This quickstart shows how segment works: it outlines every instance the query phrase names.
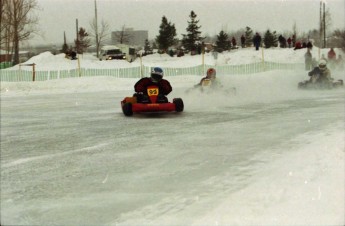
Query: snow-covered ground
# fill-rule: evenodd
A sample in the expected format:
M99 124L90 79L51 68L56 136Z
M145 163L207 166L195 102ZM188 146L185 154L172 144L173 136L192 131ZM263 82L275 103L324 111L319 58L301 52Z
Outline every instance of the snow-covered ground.
M73 78L40 82L1 82L1 225L345 225L344 173L345 89L317 91L303 91L297 89L297 82L307 79L307 71L269 71L263 73L244 75L227 75L217 77L225 87L236 87L236 95L221 91L208 95L185 91L199 81L202 76L191 76L167 77L174 89L169 98L180 97L185 101L184 113L136 115L126 118L122 113L119 102L126 96L132 95L135 79L104 77ZM205 64L241 64L261 61L262 52L246 49L219 55L216 61L211 54L205 56ZM166 67L187 67L201 64L200 56L173 58L162 55L153 55L142 58L146 65ZM46 53L29 60L37 64L37 70L75 68L75 61L68 61L60 55L55 56ZM303 63L305 50L273 49L264 51L266 61L294 63ZM123 61L99 61L86 54L80 62L89 68L128 67L139 65L137 61L131 64ZM345 79L344 71L333 70L334 79ZM318 50L314 48L313 55L317 58Z

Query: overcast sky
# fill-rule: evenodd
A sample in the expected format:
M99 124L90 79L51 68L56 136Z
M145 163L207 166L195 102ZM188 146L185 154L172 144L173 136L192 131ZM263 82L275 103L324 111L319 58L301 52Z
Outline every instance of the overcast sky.
M319 24L319 6L320 2L317 0L183 0L97 0L98 16L99 21L103 20L109 23L111 31L121 30L122 26L139 30L148 30L150 40L155 38L158 34L160 24L163 16L167 17L168 21L175 25L179 38L186 33L190 12L193 10L197 15L201 27L202 35L207 35L212 36L217 34L222 30L229 32L236 31L247 26L251 27L254 31L263 32L269 29L278 33L291 31L295 22L299 31L304 32L318 28ZM50 44L63 43L63 33L66 32L67 42L74 42L76 31L76 18L79 22L79 27L83 27L90 31L90 23L94 17L94 0L37 0L40 10L36 11L40 19L39 26L41 37L36 36L31 42L33 44ZM345 29L345 0L327 0L326 2L331 14L332 20L332 29L336 28Z

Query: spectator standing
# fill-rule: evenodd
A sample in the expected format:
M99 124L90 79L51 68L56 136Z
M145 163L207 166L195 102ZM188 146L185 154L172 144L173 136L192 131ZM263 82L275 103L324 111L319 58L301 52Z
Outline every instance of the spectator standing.
M329 62L334 61L335 61L336 57L336 54L333 48L331 48L328 53L328 58Z
M235 38L236 37L232 37L231 43L232 41L232 47L235 48L236 48L237 44L237 42Z
M330 65L330 67L333 67L335 65L336 59L336 54L333 48L330 48L330 49L327 55L328 61Z
M302 44L299 40L297 43L296 41L294 48L295 46L294 50L301 49L303 48Z
M258 32L257 32L253 39L253 42L256 50L258 51L261 44L261 37Z
M305 70L310 71L312 68L313 61L312 60L312 55L309 49L307 49L307 51L304 56L305 58Z
M286 48L286 38L281 35L278 37L278 40L281 48Z
M294 46L295 48L296 44L296 36L294 34L292 37L292 46Z
M313 46L314 45L310 42L312 41L308 41L307 46L308 49L312 50Z
M287 40L288 46L290 48L291 48L292 40L290 36Z
M242 35L241 38L241 47L244 48L245 48L245 43L246 39L244 35Z

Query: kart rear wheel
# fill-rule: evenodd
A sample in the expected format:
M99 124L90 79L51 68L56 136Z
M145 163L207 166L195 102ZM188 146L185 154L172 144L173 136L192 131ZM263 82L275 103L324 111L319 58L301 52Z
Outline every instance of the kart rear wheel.
M341 86L343 86L343 79L342 81L341 79L333 83L333 87L337 88Z
M131 116L133 115L132 104L133 103L126 103L122 106L122 110L125 116Z
M175 105L176 112L182 112L184 108L184 104L182 99L180 98L175 98L174 97L173 102Z

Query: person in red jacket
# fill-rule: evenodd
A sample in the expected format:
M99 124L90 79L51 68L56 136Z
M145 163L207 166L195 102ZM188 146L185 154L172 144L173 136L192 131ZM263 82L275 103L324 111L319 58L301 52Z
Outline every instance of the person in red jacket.
M164 79L163 78L164 73L161 67L153 67L151 71L150 77L145 77L140 79L134 86L135 93L134 96L137 97L137 102L148 103L149 101L147 90L148 86L158 86L159 90L159 94L158 97L157 102L168 102L168 100L166 96L167 95L172 91L172 88L170 82Z
M336 54L333 48L331 48L328 53L328 59L330 62L335 60L336 58Z

